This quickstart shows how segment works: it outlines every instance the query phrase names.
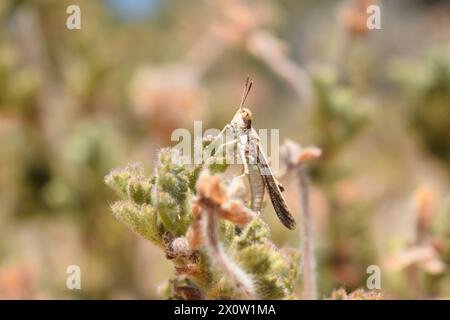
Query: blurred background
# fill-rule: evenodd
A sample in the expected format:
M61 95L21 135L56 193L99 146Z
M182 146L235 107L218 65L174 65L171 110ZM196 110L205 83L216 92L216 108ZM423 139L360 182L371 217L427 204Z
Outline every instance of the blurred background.
M103 178L113 167L122 167L131 162L142 162L150 172L159 148L171 145L170 134L175 127L193 130L193 120L203 120L203 128L223 128L237 109L246 75L252 76L255 85L247 103L253 114L255 128L279 128L281 141L289 138L305 146L315 145L323 149L323 156L310 168L320 297L329 297L333 289L365 288L369 264L381 266L381 290L386 298L411 299L419 298L450 299L450 5L448 1L414 0L382 1L358 0L351 1L297 0L264 1L86 0L13 0L0 3L0 298L65 299L158 298L158 286L174 272L161 250L130 232L110 214L109 205L117 196L103 184ZM272 229L272 236L276 244L298 246L298 234L285 232L269 204L263 212ZM374 3L381 7L381 30L366 30L366 7ZM283 178L288 204L297 215L300 208L295 178ZM74 3L81 8L81 30L66 29L66 8ZM66 289L66 267L80 265L82 290Z

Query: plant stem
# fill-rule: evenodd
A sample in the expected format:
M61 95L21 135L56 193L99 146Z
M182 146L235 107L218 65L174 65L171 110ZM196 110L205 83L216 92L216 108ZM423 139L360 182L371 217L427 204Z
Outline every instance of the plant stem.
M297 166L297 173L301 196L301 225L300 232L301 246L303 250L303 260L302 258L303 273L304 298L308 300L317 300L317 292L315 274L315 259L314 250L312 218L311 216L309 200L309 180L303 163L299 163Z
M203 217L203 236L205 240L205 244L208 249L211 256L216 264L224 273L227 278L244 294L246 299L255 299L252 283L249 276L235 263L230 259L228 257L225 253L219 242L217 231L218 219L218 214L215 206L208 206L205 207L206 214Z

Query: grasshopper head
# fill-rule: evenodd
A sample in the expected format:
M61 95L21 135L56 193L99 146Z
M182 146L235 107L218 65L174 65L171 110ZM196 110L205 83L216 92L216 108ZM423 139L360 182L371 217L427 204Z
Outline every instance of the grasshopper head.
M243 130L252 128L251 127L251 123L252 117L251 111L248 109L243 107L243 106L248 95L251 89L253 83L250 80L248 75L247 77L242 98L239 109L238 110L234 116L231 123L233 126Z
M240 129L249 129L251 128L252 116L251 112L249 109L240 107L234 116L231 123L234 126Z

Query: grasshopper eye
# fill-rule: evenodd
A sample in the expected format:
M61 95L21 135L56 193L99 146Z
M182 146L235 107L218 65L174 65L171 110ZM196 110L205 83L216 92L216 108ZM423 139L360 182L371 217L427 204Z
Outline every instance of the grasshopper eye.
M250 121L252 116L251 115L250 111L246 109L245 108L242 112L242 117L244 121Z
M252 116L250 110L244 108L241 112L241 116L244 123L245 128L247 129L251 128Z

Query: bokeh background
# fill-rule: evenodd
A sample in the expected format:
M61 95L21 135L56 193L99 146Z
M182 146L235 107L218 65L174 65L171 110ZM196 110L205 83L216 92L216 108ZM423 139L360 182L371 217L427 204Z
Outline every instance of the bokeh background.
M104 185L103 178L113 168L140 161L150 172L159 148L173 144L169 137L174 128L193 129L193 120L202 120L205 128L222 128L234 115L247 73L254 79L254 88L248 100L256 128L279 128L281 140L292 139L303 145L314 145L323 149L323 155L309 170L312 182L312 208L314 213L319 297L329 297L333 289L352 290L365 287L368 265L379 265L382 272L381 290L386 298L412 299L417 298L449 299L450 293L450 8L448 1L415 0L377 1L381 8L382 30L367 31L365 8L375 1L365 0L346 1L290 0L270 1L80 0L0 1L0 298L97 298L158 298L158 286L174 272L162 252L118 223L110 213L109 205L117 196ZM298 233L285 231L268 204L263 213L271 227L273 240L279 245L298 245ZM66 289L66 267L73 264L81 266L82 291ZM283 178L289 205L297 215L299 208L299 196L295 178ZM81 7L81 30L66 29L67 7L73 3Z

